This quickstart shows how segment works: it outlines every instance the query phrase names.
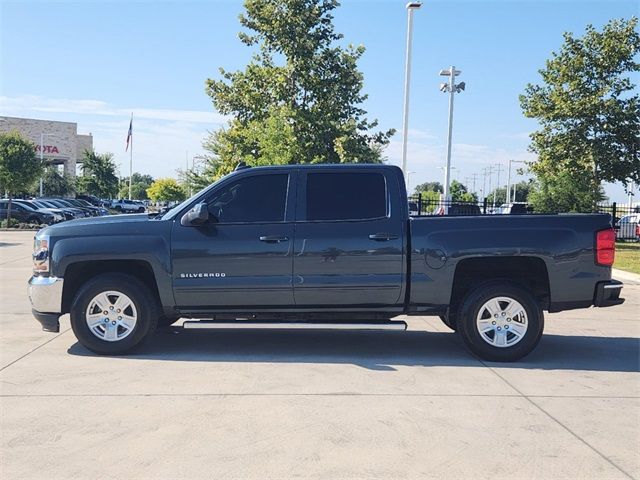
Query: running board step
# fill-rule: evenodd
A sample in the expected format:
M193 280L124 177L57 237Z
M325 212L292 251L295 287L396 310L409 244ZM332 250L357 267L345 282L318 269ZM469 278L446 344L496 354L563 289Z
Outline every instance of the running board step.
M405 331L408 325L403 321L378 322L366 323L361 322L357 323L326 323L304 322L260 322L238 321L185 321L182 328L189 329L249 329L253 330L260 329L310 330L366 330Z

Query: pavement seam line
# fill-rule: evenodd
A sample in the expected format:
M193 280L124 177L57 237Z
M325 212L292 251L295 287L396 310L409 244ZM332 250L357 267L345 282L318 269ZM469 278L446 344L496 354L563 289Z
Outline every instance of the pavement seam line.
M30 257L21 257L16 259L10 260L3 262L0 263L0 265L4 265L10 263L16 262L22 260L28 259Z
M500 374L492 367L486 364L484 361L480 360L480 362L499 378L514 390L520 394L520 396L553 421L561 427L580 442L582 443L629 479L634 480L634 477L627 472L609 458L580 436L570 428L552 415L526 395ZM535 397L540 399L541 396Z
M67 329L61 332L57 335L43 343L37 346L28 352L6 365L1 368L0 367L0 372L4 371L6 369L19 361L37 350L51 342L62 335L70 330L71 330L71 328L67 328Z
M255 397L260 396L284 397L288 396L299 397L305 396L314 397L415 397L452 398L522 398L521 394L448 394L372 393L259 393L239 393L233 392L211 393L193 393L102 393L68 394L0 394L0 398L39 397L37 398L52 397L161 397L237 397L251 396ZM640 399L640 397L616 396L557 396L531 396L535 398L595 399Z

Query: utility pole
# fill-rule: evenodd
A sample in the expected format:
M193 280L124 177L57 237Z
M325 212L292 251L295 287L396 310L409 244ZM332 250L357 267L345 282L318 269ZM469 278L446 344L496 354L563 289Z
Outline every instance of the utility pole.
M493 201L493 207L495 207L496 201L496 197L497 191L500 187L500 182L499 177L500 179L500 173L502 170L502 165L500 164L496 164L494 172L495 171L497 174L497 178L496 189L494 190Z
M483 174L483 186L482 193L483 199L487 197L486 184L487 177L489 177L489 192L491 189L491 176L493 172L493 167L491 166L487 166L489 167L486 167L482 170Z
M471 177L472 179L472 193L476 194L476 187L475 189L476 182L476 178L477 180L478 175L477 173L473 173Z

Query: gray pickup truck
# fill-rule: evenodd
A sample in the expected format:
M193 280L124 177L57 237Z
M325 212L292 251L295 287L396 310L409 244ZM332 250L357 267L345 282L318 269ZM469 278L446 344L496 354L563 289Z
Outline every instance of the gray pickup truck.
M482 358L498 361L514 361L533 351L543 333L543 312L621 304L621 283L610 278L615 251L615 235L609 215L511 215L410 217L402 172L396 167L380 165L323 165L241 168L162 215L127 215L76 220L42 229L35 237L34 274L28 285L34 315L46 331L59 332L59 316L68 313L75 336L86 348L101 354L119 354L130 351L160 327L167 327L185 317L182 328L290 328L404 330L407 323L393 318L402 315L434 315L462 336L467 346Z

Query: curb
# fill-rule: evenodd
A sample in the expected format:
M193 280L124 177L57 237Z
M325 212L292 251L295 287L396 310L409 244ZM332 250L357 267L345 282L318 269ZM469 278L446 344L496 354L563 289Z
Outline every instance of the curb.
M612 276L613 278L621 280L625 283L636 285L634 284L640 285L640 275L634 273L621 270L613 268L612 271Z

